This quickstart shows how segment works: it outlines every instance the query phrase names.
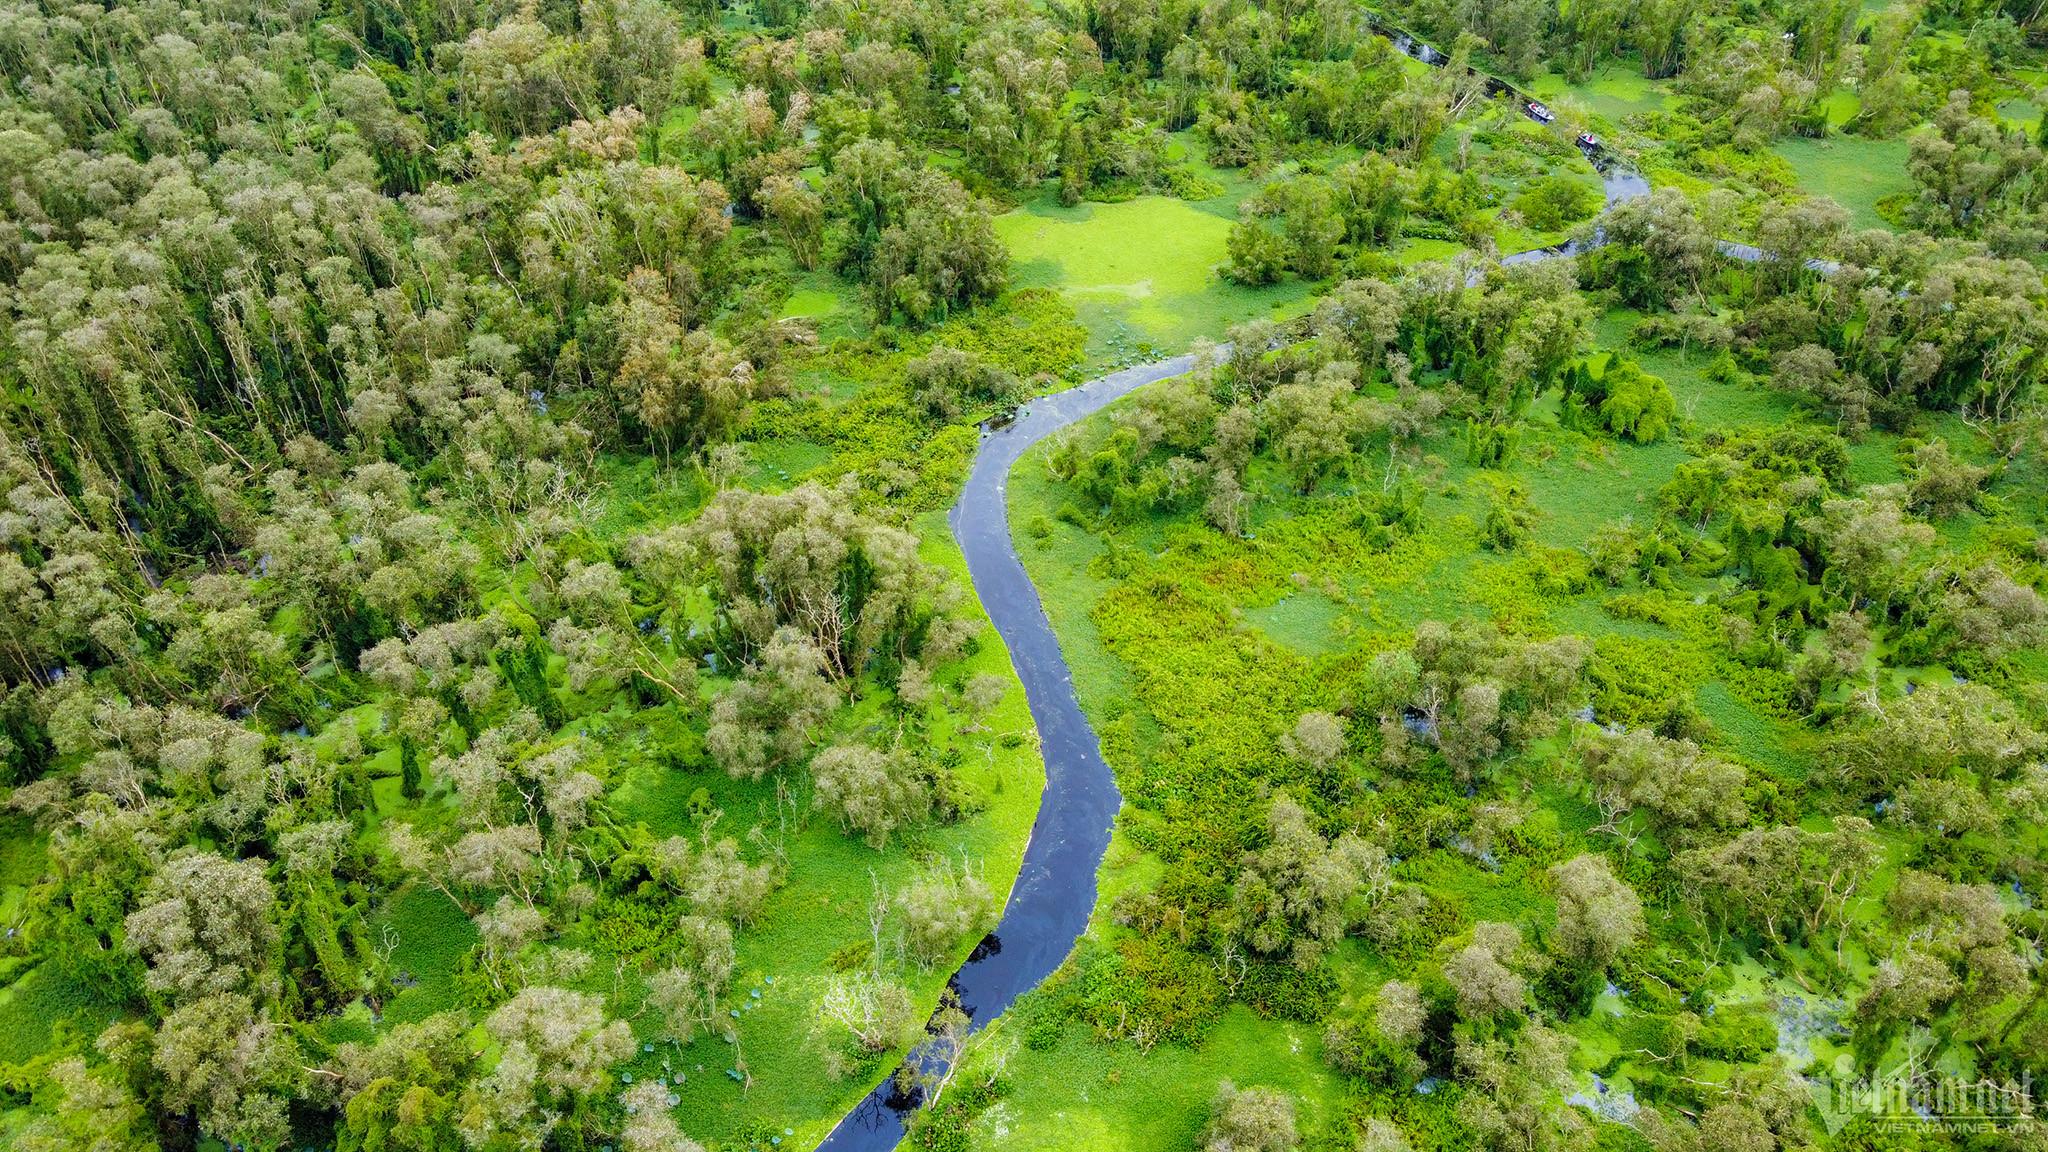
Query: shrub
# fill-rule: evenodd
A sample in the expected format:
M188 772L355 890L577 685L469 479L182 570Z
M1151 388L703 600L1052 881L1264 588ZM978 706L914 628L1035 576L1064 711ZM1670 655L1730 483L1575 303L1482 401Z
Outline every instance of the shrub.
M1292 1098L1276 1090L1261 1088L1240 1089L1227 1080L1220 1084L1212 1105L1211 1118L1203 1133L1201 1147L1208 1152L1292 1152L1299 1144Z
M814 806L831 812L846 829L859 832L871 847L882 849L894 831L926 816L932 805L930 784L920 776L910 758L900 751L884 752L864 745L846 744L825 749L813 759Z
M1557 231L1595 215L1603 198L1598 190L1581 181L1565 175L1549 175L1530 182L1513 198L1513 207L1530 227L1543 232Z
M1227 240L1228 262L1224 273L1231 279L1249 286L1267 285L1279 281L1286 270L1290 254L1287 240L1258 218L1240 219L1232 228Z
M1600 405L1602 418L1610 431L1644 444L1659 440L1668 429L1676 412L1675 401L1668 387L1661 378L1645 373L1632 361L1624 361L1620 366L1610 369L1606 377L1607 395Z
M968 938L981 936L992 924L996 910L993 895L984 881L964 864L957 873L950 865L944 863L897 894L895 903L901 915L905 944L912 958L927 969Z
M1482 531L1481 542L1487 549L1498 552L1512 551L1527 539L1532 527L1533 517L1526 494L1520 485L1511 483L1502 485L1491 497Z
M1661 439L1670 428L1676 413L1676 402L1663 379L1644 372L1633 358L1605 354L1575 364L1563 375L1567 425L1585 422L1597 412L1599 426L1643 445Z
M1015 397L1020 389L1016 377L973 354L953 347L940 346L907 364L906 377L913 397L930 416L947 421L958 419L963 412L982 405L999 405Z

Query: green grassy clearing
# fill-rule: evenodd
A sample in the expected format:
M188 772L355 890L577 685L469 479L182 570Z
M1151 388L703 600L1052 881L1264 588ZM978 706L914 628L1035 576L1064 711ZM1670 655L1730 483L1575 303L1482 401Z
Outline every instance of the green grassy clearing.
M1463 247L1455 242L1423 237L1402 238L1394 252L1396 262L1405 266L1450 258L1463 251Z
M42 876L46 838L35 829L32 821L21 815L9 814L0 817L0 927L19 924L22 908L30 887ZM8 971L9 960L0 960L0 974Z
M991 1107L976 1120L971 1132L977 1147L1025 1152L1086 1149L1104 1152L1143 1152L1194 1146L1219 1080L1231 1079L1241 1087L1274 1086L1291 1093L1297 1101L1297 1126L1310 1134L1331 1127L1341 1116L1345 1097L1340 1081L1321 1061L1321 1039L1310 1025L1263 1020L1241 1006L1226 1013L1209 1042L1196 1050L1167 1044L1143 1053L1132 1047L1098 1045L1081 1028L1071 1028L1046 1051L1022 1047L1009 1063L1009 1077L1031 1091Z
M1070 303L1089 332L1088 363L1092 369L1128 363L1183 349L1198 338L1216 338L1226 327L1247 319L1290 315L1307 307L1311 287L1294 280L1263 289L1245 288L1223 279L1215 270L1225 262L1230 219L1175 198L1145 196L1118 203L1085 203L1069 208L1041 199L997 218L996 231L1013 253L1013 281L1017 286L1054 288Z
M49 964L40 964L0 990L0 1064L27 1064L62 1039L88 1043L118 1017L118 1007L104 1003L93 989L71 980Z
M1537 74L1526 87L1541 100L1559 105L1574 101L1588 111L1617 123L1633 114L1674 110L1679 102L1666 83L1646 78L1639 67L1616 61L1603 61L1582 82L1570 83L1562 76L1546 70Z
M456 1006L460 1000L453 981L461 959L478 941L478 930L461 908L437 889L422 885L408 889L388 903L374 930L392 947L392 962L400 976L401 993L387 1006L384 1019L387 1026L414 1021Z
M1270 605L1248 609L1245 616L1269 638L1305 655L1316 656L1340 650L1344 646L1343 639L1352 626L1344 605L1317 591L1305 590L1286 597Z
M1830 197L1849 210L1855 228L1888 227L1876 208L1880 199L1911 187L1905 164L1910 145L1902 135L1886 141L1838 135L1824 139L1783 139L1771 149L1794 168L1800 191L1809 195Z
M2030 132L2037 130L2043 117L2043 109L2040 104L2027 97L2013 97L1999 103L1996 108L1997 112L2011 127Z

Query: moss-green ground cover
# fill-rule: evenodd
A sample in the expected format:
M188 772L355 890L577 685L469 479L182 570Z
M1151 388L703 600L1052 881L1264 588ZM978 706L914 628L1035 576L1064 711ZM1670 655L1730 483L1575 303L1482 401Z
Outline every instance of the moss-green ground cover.
M1027 1152L1065 1152L1083 1148L1096 1152L1135 1152L1194 1147L1217 1083L1228 1078L1242 1087L1274 1086L1296 1095L1298 1124L1308 1132L1330 1127L1343 1111L1344 1093L1336 1078L1320 1060L1320 1041L1311 1025L1263 1020L1249 1010L1238 1006L1225 1014L1207 1043L1198 1048L1162 1046L1143 1053L1131 1047L1098 1045L1080 1031L1069 1032L1043 1051L1023 1045L1009 1063L1009 1075L1018 1085L1031 1085L1031 1094L999 1103L976 1118L972 1131L975 1146ZM1016 1021L1006 1020L1001 1026L1011 1037L1020 1030Z
M1668 83L1645 78L1640 68L1622 61L1606 61L1599 65L1582 81L1573 84L1554 72L1544 71L1537 74L1525 87L1539 99L1561 105L1574 101L1586 110L1616 123L1633 114L1674 110L1679 102Z
M1185 201L1161 196L1145 196L1117 203L1088 203L1065 208L1049 200L1035 201L996 219L997 233L1011 249L1013 281L1020 287L1051 287L1070 303L1089 332L1088 361L1093 368L1133 362L1178 350L1200 338L1214 338L1227 326L1253 317L1287 316L1304 309L1311 290L1296 280L1266 288L1245 288L1220 277L1231 218Z
M1882 198L1911 188L1906 162L1910 145L1904 135L1885 140L1839 135L1821 139L1784 139L1773 146L1773 152L1788 162L1796 173L1799 191L1808 195L1830 197L1850 211L1855 228L1887 227L1877 208Z
M2008 125L2019 130L2037 133L2043 116L2043 107L2033 99L2016 96L2001 102L1997 105L1997 112Z

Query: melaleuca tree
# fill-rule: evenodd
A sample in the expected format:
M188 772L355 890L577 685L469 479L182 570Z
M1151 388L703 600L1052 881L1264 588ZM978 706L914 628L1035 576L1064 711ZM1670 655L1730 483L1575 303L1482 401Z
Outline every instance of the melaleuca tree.
M773 224L799 264L808 270L817 267L822 254L825 220L823 200L804 178L795 175L777 174L766 179L757 195L764 217Z
M50 1067L49 1080L61 1099L50 1114L30 1119L16 1137L15 1146L26 1152L116 1152L122 1150L153 1152L159 1147L149 1113L116 1068L89 1066L84 1059L72 1057L57 1062Z
M667 1036L678 1043L688 1043L700 1029L711 1027L732 978L736 961L731 927L719 919L692 915L679 920L680 945L677 962L649 977L648 1004L658 1012Z
M1758 929L1773 945L1820 938L1824 931L1841 929L1850 901L1871 875L1880 854L1866 820L1843 816L1827 831L1812 831L1792 826L1749 829L1724 844L1687 850L1674 860L1686 897L1725 928Z
M1990 122L1972 112L1967 93L1953 93L1934 117L1936 131L1915 138L1907 169L1920 189L1914 212L1931 231L1968 234L1999 220L2010 202L2023 198L2023 174L2040 163L2040 149L2020 135L2002 132Z
M601 108L633 107L658 124L672 106L698 102L708 89L709 79L704 70L702 41L685 38L676 10L652 0L587 0L579 5L578 31L585 45Z
M483 729L464 752L436 757L429 773L452 792L455 819L442 823L416 825L396 820L386 827L385 847L399 865L439 886L453 901L471 913L506 894L531 907L558 896L576 880L579 868L574 855L577 835L591 819L605 790L590 747L576 742L555 743L548 739L531 712L517 711L502 725Z
M952 312L998 295L1007 283L1007 251L995 235L986 206L968 194L955 179L940 171L908 162L901 150L888 141L861 140L834 155L823 190L831 218L845 223L837 241L837 266L862 282L872 317L884 324L900 315L919 325L937 322Z
M1824 562L1820 580L1823 590L1838 592L1854 601L1873 601L1880 612L1888 610L1891 599L1901 592L1911 569L1906 562L1915 549L1926 547L1936 539L1931 527L1911 519L1903 507L1902 493L1878 488L1867 495L1824 500L1817 515L1800 520L1799 527L1813 539Z
M1357 397L1357 365L1341 361L1324 365L1312 378L1298 378L1271 391L1261 403L1262 433L1280 459L1295 473L1299 492L1310 493L1327 474L1352 456L1362 441L1385 423L1381 406Z
M336 1009L374 989L380 973L367 926L359 910L349 905L340 878L356 828L347 820L325 820L302 825L277 836L286 897L282 928L283 960L290 978L285 994L303 1013Z
M1321 771L1327 771L1344 755L1346 747L1345 722L1340 718L1325 711L1310 711L1302 714L1289 732L1281 736L1280 747L1289 757Z
M609 1069L624 1060L635 1050L631 1031L624 1021L607 1017L602 996L556 987L537 986L524 989L485 1018L485 1030L502 1047L496 1067L466 1090L457 1127L473 1147L501 1140L540 1139L565 1126L572 1131L596 1127L595 1097L613 1082Z
M997 899L979 873L963 860L957 871L947 860L897 891L893 900L908 955L921 967L927 970L967 941L978 939L992 927L999 909Z
M1599 224L1604 243L1590 247L1577 259L1581 277L1589 286L1614 288L1622 298L1639 307L1670 307L1687 298L1703 298L1709 275L1716 264L1715 237L1700 221L1692 202L1679 189L1657 188L1648 195L1623 202L1602 215Z
M1906 1026L1931 1024L1950 1011L1961 1014L1972 1026L2030 985L2025 946L2015 939L1996 890L1990 886L1958 884L1920 871L1906 870L1885 899L1891 922L1903 935L1856 1006L1855 1049L1863 1067L1872 1067Z
M1702 831L1739 826L1749 818L1741 790L1746 776L1742 767L1684 740L1671 740L1647 730L1634 729L1611 735L1603 734L1586 738L1579 748L1595 803L1605 819L1601 829L1617 836L1628 836L1627 823L1632 813L1641 812L1666 843L1692 843Z
M1201 1138L1201 1147L1207 1152L1293 1152L1299 1143L1292 1098L1275 1090L1263 1088L1239 1089L1227 1079L1219 1086L1211 1107L1211 1116Z
M932 806L931 785L913 759L901 749L885 752L865 745L849 744L825 748L811 762L815 806L835 816L845 829L861 834L871 848L885 848L892 833L923 818Z
M658 1081L644 1081L627 1090L621 1098L626 1118L620 1130L620 1142L625 1152L703 1152L702 1146L682 1133L669 1103L670 1095L667 1087Z
M1515 926L1497 922L1482 922L1474 927L1471 942L1451 955L1443 964L1443 975L1452 992L1460 1015L1468 1021L1486 1021L1503 1015L1523 1012L1527 1006L1529 984L1519 969L1526 963L1526 948Z
M1267 817L1268 844L1245 856L1234 890L1232 911L1241 937L1252 950L1263 955L1290 958L1298 967L1312 968L1358 916L1364 905L1382 893L1390 882L1386 852L1348 832L1327 840L1310 825L1307 811L1283 792L1272 800Z
M49 940L53 967L85 986L101 988L109 998L128 1005L143 1002L145 984L144 963L126 943L124 918L139 905L162 846L162 836L143 811L122 808L105 795L88 793L72 801L70 783L51 779L31 788L17 789L9 801L14 810L27 812L50 827L50 891L31 907L28 927Z
M1925 686L1910 696L1874 707L1858 708L1830 737L1829 759L1839 779L1874 796L1913 778L1958 778L1981 787L2007 779L2033 759L2048 743L2022 710L1997 693L1975 683Z
M1974 504L1989 473L1988 469L1975 466L1953 454L1946 440L1938 438L1916 447L1913 453L1911 504L1912 510L1938 518L1950 516Z
M1155 0L1093 0L1085 9L1086 28L1103 60L1144 68L1151 63L1156 38L1162 19L1161 5Z
M680 897L696 916L742 925L755 916L778 881L772 864L748 864L731 837L713 840L707 826L695 844L680 836L669 837L649 847L645 865L651 878ZM693 944L708 957L715 953L715 942L706 937L698 940L696 930L692 929Z
M1558 895L1557 945L1562 954L1590 974L1597 974L1638 942L1646 930L1641 901L1632 888L1616 877L1606 857L1588 854L1576 857L1549 870Z
M261 1007L241 993L216 993L183 1003L166 1016L157 1030L152 1066L161 1078L163 1106L175 1113L193 1116L200 1130L222 1140L270 1147L281 1146L289 1137L288 1101L301 1090L304 1074L295 1040Z
M1557 1103L1570 1079L1569 1062L1575 1041L1565 1033L1533 1022L1515 1030L1512 1036L1459 1040L1453 1054L1460 1082L1468 1089L1458 1103L1459 1122L1489 1149L1569 1148L1584 1145L1590 1124L1577 1109Z
M1946 586L1933 613L1934 638L1945 641L1945 655L1959 663L1979 659L1994 662L2014 653L2048 643L2048 604L2034 588L2022 583L1996 565L1987 563L1953 575L1936 570L1929 577L1945 577Z
M892 663L918 657L940 664L959 651L969 631L954 613L956 592L942 572L917 557L915 537L855 513L850 485L828 489L811 483L780 495L725 491L687 528L638 538L629 545L628 557L650 582L667 592L689 573L710 576L724 627L741 654L759 651L785 626L821 652L834 679L852 676L880 662Z
M1366 374L1378 374L1399 339L1402 304L1394 288L1379 280L1346 280L1319 301L1311 321L1320 336L1341 343L1349 358L1355 360Z
M171 1005L227 994L269 995L274 989L278 934L275 922L276 897L260 860L230 861L211 853L192 851L167 860L142 895L140 906L126 919L126 940L149 963L148 988Z
M1036 181L1048 171L1058 140L1059 117L1070 86L1066 38L1054 22L1034 14L1000 21L982 28L966 46L961 69L961 97L969 164L1000 185L1019 186Z
M906 381L915 400L933 417L951 421L970 408L991 403L1000 404L1015 397L1021 387L1014 376L970 353L942 345L906 365Z
M476 1071L477 1056L466 1039L467 1022L457 1013L440 1013L418 1022L397 1023L373 1042L348 1041L338 1046L332 1061L339 1079L340 1119L336 1132L337 1152L367 1152L386 1147L451 1148L459 1146L458 1113L460 1089Z
M493 28L478 28L450 52L458 61L457 88L465 113L504 136L513 137L547 132L596 105L594 84L574 66L575 44L554 34L529 7L510 15Z
M846 700L830 679L831 667L826 653L791 627L779 628L753 662L743 666L735 683L713 701L705 743L713 759L735 778L756 779L802 757L811 746L820 727Z
M763 193L769 182L795 178L806 162L802 136L808 100L801 97L789 102L779 112L768 93L757 87L750 87L724 97L701 114L691 129L691 141L707 166L732 193L736 204L759 216L765 208Z

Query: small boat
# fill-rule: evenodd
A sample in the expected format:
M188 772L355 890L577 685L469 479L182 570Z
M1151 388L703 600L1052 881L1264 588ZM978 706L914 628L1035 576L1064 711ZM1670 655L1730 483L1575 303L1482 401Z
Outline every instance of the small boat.
M1555 120L1555 114L1542 103L1532 101L1525 105L1525 109L1532 118L1540 123L1549 124Z
M1589 151L1598 149L1602 146L1600 140L1593 134L1589 132L1583 132L1577 136L1577 142L1580 147Z

